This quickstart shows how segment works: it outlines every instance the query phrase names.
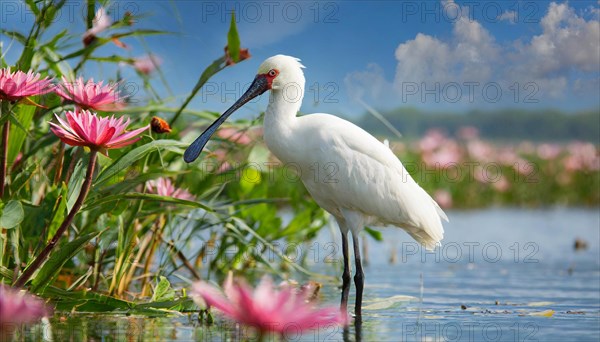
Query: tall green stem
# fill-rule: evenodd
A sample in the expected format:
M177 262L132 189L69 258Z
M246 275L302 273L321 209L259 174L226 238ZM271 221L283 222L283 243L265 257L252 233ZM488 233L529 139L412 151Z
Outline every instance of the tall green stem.
M3 124L2 135L2 142L0 150L0 199L4 198L4 193L7 171L7 166L8 147L9 135L10 123L8 119L8 115L10 115L6 101L0 101L0 118L3 118L3 114L7 116L7 121Z
M46 260L48 256L71 224L75 216L78 212L82 205L91 187L94 170L96 165L97 155L97 151L92 150L89 157L89 162L85 179L78 197L70 212L56 232L52 239L29 266L14 283L14 287L22 287L31 277L34 273Z

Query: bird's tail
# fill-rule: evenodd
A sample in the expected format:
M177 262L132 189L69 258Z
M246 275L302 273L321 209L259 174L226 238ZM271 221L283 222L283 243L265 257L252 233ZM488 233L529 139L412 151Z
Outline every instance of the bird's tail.
M431 251L435 249L435 247L441 245L441 241L443 238L443 228L439 235L431 235L426 231L420 228L410 229L406 229L409 235L428 250Z
M423 190L423 191L431 201L431 205L435 208L437 215L433 216L428 216L427 219L422 222L419 227L408 227L406 230L413 238L428 250L434 250L436 246L440 246L444 235L444 229L442 223L442 219L449 223L448 217L438 204Z

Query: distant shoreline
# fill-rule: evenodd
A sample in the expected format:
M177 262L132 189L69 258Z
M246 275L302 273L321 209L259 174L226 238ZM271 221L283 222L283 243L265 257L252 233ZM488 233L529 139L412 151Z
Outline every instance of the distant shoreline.
M390 111L386 111L381 113L392 125L402 133L403 139L410 140L417 139L430 129L440 129L452 137L461 127L470 126L477 128L483 139L511 142L525 140L539 142L564 142L576 140L600 144L600 108L570 113L553 109L539 110L506 109L496 110L474 110L464 113L429 112L409 107L403 107ZM398 139L384 124L367 112L354 121L363 128L373 134L394 139Z

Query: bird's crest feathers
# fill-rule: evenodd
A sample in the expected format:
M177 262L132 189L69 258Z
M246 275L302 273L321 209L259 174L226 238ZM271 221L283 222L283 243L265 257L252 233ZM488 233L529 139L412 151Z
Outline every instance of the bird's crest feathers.
M272 69L280 69L283 67L288 67L293 66L302 69L306 67L300 63L300 59L295 57L279 54L281 55L276 55L269 58L264 61L260 66L258 70L258 74L262 74L266 73Z

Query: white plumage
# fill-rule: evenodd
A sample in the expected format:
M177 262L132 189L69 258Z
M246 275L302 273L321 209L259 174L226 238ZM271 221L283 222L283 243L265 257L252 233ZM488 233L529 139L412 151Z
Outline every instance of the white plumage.
M342 235L342 248L344 263L341 308L346 311L349 292L350 278L348 243L348 232L352 232L356 271L354 279L356 287L355 315L360 320L364 277L361 261L358 235L365 225L376 224L392 225L402 228L416 240L428 249L432 249L442 240L444 232L441 219L449 220L437 204L412 178L390 148L356 125L335 116L320 113L297 117L303 98L305 81L300 62L296 57L277 55L264 61L259 68L256 78L244 95L189 146L184 155L185 162L191 162L197 158L212 134L236 109L267 90L271 90L270 101L265 114L264 127L264 139L270 151L289 167L299 170L301 179L309 192L317 203L336 218Z
M294 98L293 102L285 92L295 86L304 93L304 79L300 65L295 58L279 55L265 61L258 71L277 68L280 72L274 83L264 122L264 139L270 150L283 162L300 168L302 181L316 202L340 221L347 221L340 228L357 233L367 224L385 224L397 226L404 229L416 240L431 250L443 237L441 218L448 219L434 200L414 181L400 161L388 147L359 127L338 117L326 114L312 114L296 117L302 99ZM360 216L361 222L351 222L343 217L353 213L353 217ZM279 84L275 83L281 76L287 76Z

